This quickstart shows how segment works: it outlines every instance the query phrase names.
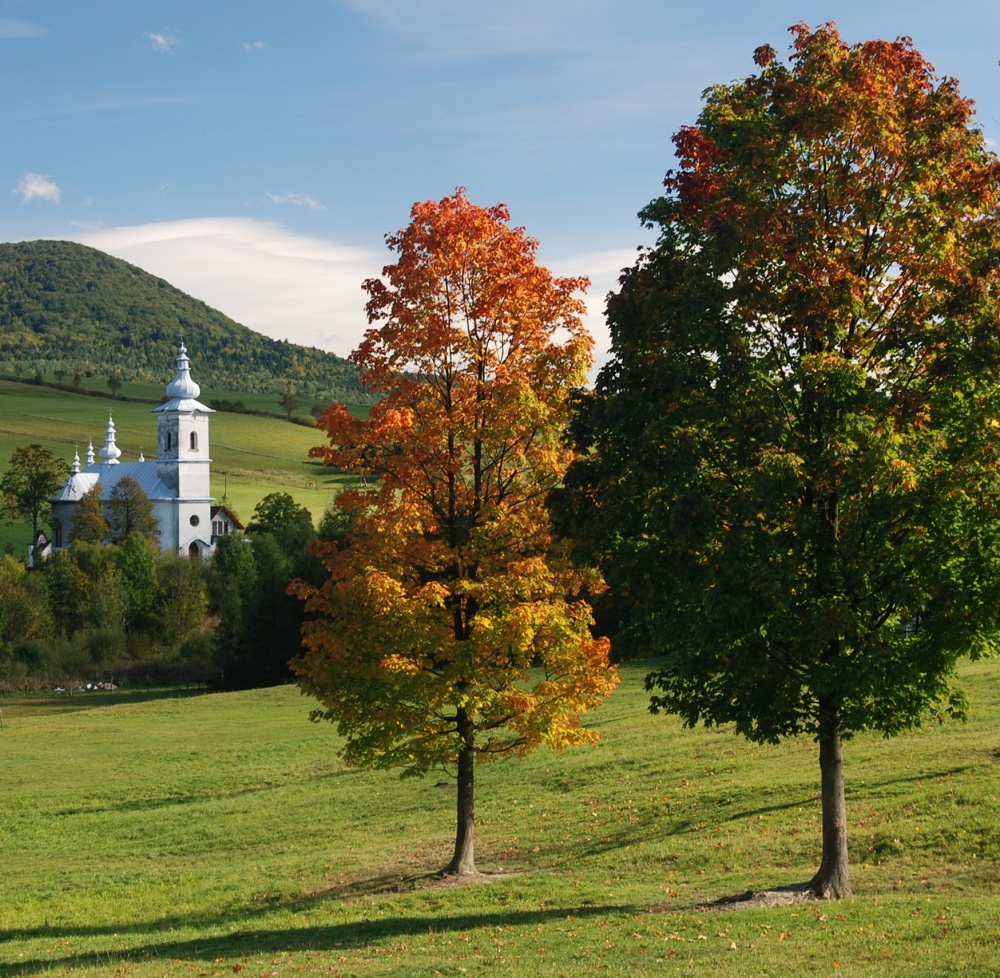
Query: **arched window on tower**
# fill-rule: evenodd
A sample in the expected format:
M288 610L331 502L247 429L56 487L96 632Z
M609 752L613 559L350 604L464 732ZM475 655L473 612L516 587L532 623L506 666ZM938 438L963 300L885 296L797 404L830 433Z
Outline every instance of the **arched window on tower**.
M166 439L165 448L168 453L171 450L172 444L172 435L169 429L166 433Z
M197 432L190 432L190 447L191 451L197 451Z

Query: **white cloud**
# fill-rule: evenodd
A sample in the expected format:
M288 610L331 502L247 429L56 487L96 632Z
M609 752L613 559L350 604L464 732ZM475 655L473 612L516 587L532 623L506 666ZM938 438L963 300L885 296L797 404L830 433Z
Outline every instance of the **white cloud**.
M151 43L153 49L161 52L170 53L174 47L180 44L180 38L171 33L165 32L148 32L144 35Z
M635 248L629 248L579 254L547 262L542 258L542 262L554 274L562 276L578 276L585 275L590 278L591 284L585 297L587 310L583 321L595 339L594 357L595 365L594 374L609 358L610 340L604 313L608 293L617 289L621 271L635 263L637 255Z
M270 337L319 348L345 356L358 346L368 325L364 312L366 297L360 285L364 279L378 276L391 257L385 250L351 247L335 241L298 234L279 224L239 218L196 218L128 227L105 228L74 225L76 240L125 260L165 280L252 329ZM603 313L607 293L616 287L620 270L636 261L634 248L540 259L555 275L590 276L585 323L595 337L595 369L607 360L609 341Z
M265 196L271 202L279 205L287 203L291 204L295 206L306 207L312 210L325 210L324 205L308 195L299 193L285 192L281 194L274 194L266 191Z
M14 39L40 37L46 33L46 29L30 22L0 18L0 39Z
M384 254L294 233L282 225L238 218L197 218L168 222L79 232L76 240L123 259L165 280L250 328L271 337L331 351L344 357L358 345L366 327L362 280L379 274L387 258Z
M48 200L54 203L59 203L61 198L61 191L58 185L51 180L48 176L36 173L28 172L23 175L14 193L19 193L22 197L22 204L35 199Z
M248 53L253 54L261 52L266 49L267 45L265 41L262 40L252 41L253 42L247 41L241 42L241 47Z

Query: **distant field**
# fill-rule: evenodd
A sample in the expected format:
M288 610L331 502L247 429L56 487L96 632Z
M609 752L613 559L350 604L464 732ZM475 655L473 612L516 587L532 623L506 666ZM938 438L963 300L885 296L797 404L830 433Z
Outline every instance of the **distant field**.
M964 666L974 718L892 740L860 735L846 746L853 900L762 909L711 909L719 898L808 879L818 864L820 822L816 746L806 738L777 746L751 746L727 730L683 731L674 718L649 716L641 683L649 663L627 666L622 687L592 720L604 733L600 747L479 767L477 807L479 868L495 875L488 884L442 887L431 876L450 854L455 797L445 773L409 781L346 769L335 756L335 732L305 719L311 703L289 686L227 695L160 694L146 703L136 694L0 699L5 728L0 735L0 978L25 975L124 976L254 975L404 978L435 975L522 978L544 975L771 976L997 976L1000 966L1000 662Z
M308 457L308 449L325 441L318 430L274 418L218 412L211 418L212 491L218 502L227 501L247 523L256 503L269 492L286 491L318 518L344 480ZM150 402L93 397L26 383L0 381L0 472L4 471L11 455L17 447L36 441L70 462L77 448L83 460L89 439L98 451L103 443L109 411L113 416L123 459L137 459L140 451L156 455L156 418L151 412L166 386L124 385L121 395L150 397ZM30 526L8 527L0 522L0 552L9 542L18 554L24 553L30 538ZM217 397L257 404L253 396L235 392L203 393L203 401ZM278 410L276 403L265 409Z

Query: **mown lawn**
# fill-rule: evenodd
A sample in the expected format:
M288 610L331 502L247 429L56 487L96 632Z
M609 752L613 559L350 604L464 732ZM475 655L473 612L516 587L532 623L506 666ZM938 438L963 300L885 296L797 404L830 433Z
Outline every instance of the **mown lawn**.
M222 695L163 694L147 701L134 693L0 700L0 975L153 975L528 976L538 975L921 976L1000 974L1000 824L1000 662L964 666L974 714L968 724L938 726L890 741L862 735L848 744L847 765L854 899L837 903L721 910L708 905L726 896L807 880L818 864L820 819L815 745L805 740L761 748L720 730L683 731L675 719L648 715L641 681L649 663L627 666L622 688L593 719L604 733L600 747L479 768L477 853L490 882L444 887L432 874L449 856L455 798L444 774L419 781L349 770L337 759L335 731L306 720L311 704L290 687Z

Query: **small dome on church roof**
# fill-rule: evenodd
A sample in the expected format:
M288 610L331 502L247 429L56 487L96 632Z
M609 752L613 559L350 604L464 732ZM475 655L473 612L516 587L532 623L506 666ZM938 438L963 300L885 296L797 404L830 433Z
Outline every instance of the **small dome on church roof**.
M166 388L168 400L153 410L153 413L162 414L174 412L209 414L214 413L212 409L196 400L200 393L200 387L192 378L190 372L190 362L183 341L179 347L176 363L177 371L175 378Z
M190 362L183 341L180 345L176 362L177 372L175 378L166 388L166 393L169 398L186 399L196 399L200 394L200 387L193 379L190 374Z

